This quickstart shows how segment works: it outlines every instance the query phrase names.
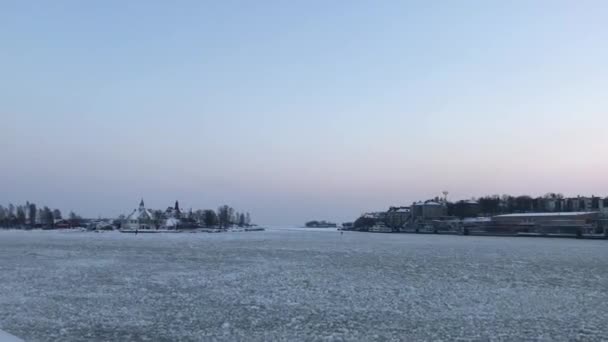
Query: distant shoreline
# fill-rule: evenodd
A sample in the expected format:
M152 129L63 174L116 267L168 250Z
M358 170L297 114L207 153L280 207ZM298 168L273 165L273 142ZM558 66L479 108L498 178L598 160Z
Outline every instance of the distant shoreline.
M481 232L472 231L467 234L464 234L460 232L450 231L408 231L390 232L370 231L348 230L342 230L342 231L362 233L383 234L408 234L431 235L442 235L465 236L507 237L522 237L545 238L565 238L576 239L599 240L608 240L608 236L601 234L583 234L579 236L575 234L556 234L548 233L550 234L534 233L503 233Z

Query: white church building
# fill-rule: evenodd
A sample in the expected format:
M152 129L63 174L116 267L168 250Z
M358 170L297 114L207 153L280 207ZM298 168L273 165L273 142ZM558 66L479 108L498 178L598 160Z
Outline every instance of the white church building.
M139 208L134 210L130 215L128 215L122 225L122 229L128 229L132 230L139 229L155 229L154 219L153 215L151 211L145 208L144 200L142 199L140 203Z

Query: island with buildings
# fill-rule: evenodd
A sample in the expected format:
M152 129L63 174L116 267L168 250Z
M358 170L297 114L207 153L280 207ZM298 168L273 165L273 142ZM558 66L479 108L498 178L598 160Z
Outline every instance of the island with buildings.
M394 206L385 211L364 213L353 222L343 224L342 230L394 233L421 233L475 235L520 236L573 237L582 238L608 238L608 197L589 196L565 197L559 194L551 193L541 197L498 195L452 202L447 200L447 192L444 196L422 201L415 202L408 206Z
M0 205L0 227L15 229L80 229L92 231L108 231L115 230L127 233L145 233L178 232L188 231L193 232L253 231L265 230L252 223L251 216L248 212L239 212L227 205L220 206L217 210L185 210L181 209L178 201L164 210L147 208L142 198L138 206L124 215L114 218L85 219L71 212L67 218L63 218L61 212L57 209L52 210L46 206L38 210L35 204L29 202L24 205L16 205L10 204L5 208Z
M330 222L324 220L318 221L314 220L312 221L306 222L305 227L308 228L337 228L338 225L336 223Z
M409 205L391 206L388 210L363 213L355 221L341 224L340 230L367 232L472 235L569 237L603 239L608 239L608 197L592 196L566 197L560 194L550 193L540 197L497 195L449 202L445 191L444 195L422 201L417 201ZM78 228L95 232L115 230L127 233L197 232L252 231L264 230L252 223L250 213L240 212L227 205L220 206L217 210L183 210L177 201L163 210L148 208L142 198L137 207L116 218L85 219L71 211L65 218L59 209L52 209L46 206L39 208L34 204L0 206L0 228L23 229L71 229ZM305 223L306 228L339 228L336 223L323 220Z
M238 212L228 205L220 206L217 211L209 210L194 210L183 211L176 200L174 205L164 210L153 210L146 208L144 200L142 198L138 208L134 209L128 216L121 216L115 223L120 231L126 233L151 233L192 231L209 232L218 232L230 230L247 231L258 231L263 229L251 223L251 218L249 213Z

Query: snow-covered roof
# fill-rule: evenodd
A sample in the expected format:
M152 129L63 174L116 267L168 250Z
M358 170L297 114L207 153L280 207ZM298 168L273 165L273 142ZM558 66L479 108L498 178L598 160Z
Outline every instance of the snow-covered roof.
M401 206L399 207L390 207L388 211L389 212L405 213L409 213L411 211L410 207L406 206Z
M424 203L424 205L441 205L438 203L433 201L429 201L429 202Z
M144 220L153 219L153 216L151 212L147 209L135 209L131 214L127 216L127 220Z
M372 218L379 218L387 214L384 212L370 212L369 213L365 213L361 216L363 217Z
M506 214L494 216L495 217L532 217L555 216L580 216L592 214L596 214L598 212L543 212L541 213L522 213Z

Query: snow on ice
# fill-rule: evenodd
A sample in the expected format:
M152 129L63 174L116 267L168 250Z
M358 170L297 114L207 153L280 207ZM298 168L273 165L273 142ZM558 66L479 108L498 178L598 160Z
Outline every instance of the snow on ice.
M599 340L608 336L608 281L608 242L568 239L509 238L393 234L339 233L333 230L272 229L262 232L207 234L135 234L37 231L0 231L0 328L28 341L135 340L163 341L314 340L352 341L359 340L544 340L548 341Z

